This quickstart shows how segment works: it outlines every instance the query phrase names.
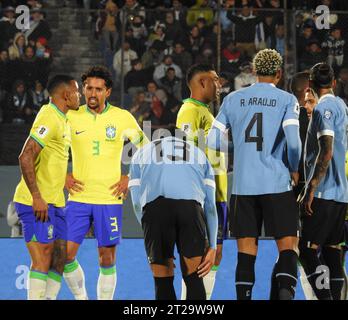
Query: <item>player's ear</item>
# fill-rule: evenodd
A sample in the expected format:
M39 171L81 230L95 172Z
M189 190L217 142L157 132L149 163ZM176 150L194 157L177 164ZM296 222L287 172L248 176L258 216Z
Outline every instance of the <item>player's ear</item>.
M111 94L112 88L108 88L106 91L106 97L108 98Z
M202 77L200 80L200 84L204 90L205 87L205 81Z

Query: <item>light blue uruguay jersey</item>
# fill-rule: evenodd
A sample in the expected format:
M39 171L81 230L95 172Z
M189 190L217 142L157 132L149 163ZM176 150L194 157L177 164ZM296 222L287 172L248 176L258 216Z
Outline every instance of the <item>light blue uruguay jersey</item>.
M215 202L215 181L214 172L204 152L195 146L193 142L189 142L173 137L169 137L161 139L155 140L141 148L136 152L131 161L129 186L132 198L134 210L139 221L141 220L142 212L142 208L148 203L161 196L172 199L194 200L200 203L205 213L207 224L208 234L211 247L216 247L217 225L217 214Z
M225 97L219 113L216 118L211 130L208 135L207 144L212 148L218 149L218 135L231 128L234 148L234 175L232 193L239 195L255 195L280 193L292 190L290 172L297 172L301 153L301 143L299 135L299 105L295 96L277 88L274 84L258 82L251 86L234 92Z
M334 137L333 156L331 160L325 177L323 178L316 191L315 197L340 202L348 203L348 191L347 180L345 172L345 156L347 149L347 130L348 126L347 107L342 99L331 94L326 94L319 99L318 103L313 112L312 118L310 122L307 134L304 158L305 160L305 171L306 183L309 183L314 173L316 161L319 151L318 139L322 136L326 135Z

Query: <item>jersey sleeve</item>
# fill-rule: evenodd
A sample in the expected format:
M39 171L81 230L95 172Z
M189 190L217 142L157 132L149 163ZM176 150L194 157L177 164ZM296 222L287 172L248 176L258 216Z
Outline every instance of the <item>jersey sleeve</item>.
M141 204L140 199L141 193L140 195L141 174L141 170L139 160L138 162L139 156L139 152L135 152L137 153L133 156L132 161L130 167L130 171L128 187L130 190L132 199L133 207L136 217L139 223L141 224L142 212Z
M327 105L323 106L320 106L314 109L313 114L313 120L316 126L317 132L317 139L321 138L320 137L325 135L334 137L334 131L335 115L334 111L331 106Z
M217 239L218 221L216 205L215 200L215 191L216 189L213 169L207 158L205 166L205 175L204 179L205 191L205 195L204 210L206 218L209 244L211 248L216 249L217 243Z
M289 101L286 106L286 109L282 124L283 128L288 127L286 126L294 125L299 127L299 123L300 107L298 102L295 96L291 95Z
M189 140L194 141L195 141L195 136L197 135L197 131L199 128L199 120L200 122L199 115L200 117L198 110L194 108L182 108L178 114L176 124L177 128L181 129L187 136Z
M138 149L149 142L146 136L139 126L135 118L128 112L127 111L126 123L124 124L126 128L123 133L123 138L125 139L129 139Z
M56 134L57 127L57 123L54 121L54 117L44 111L43 112L39 112L36 118L30 131L30 137L36 141L43 149Z

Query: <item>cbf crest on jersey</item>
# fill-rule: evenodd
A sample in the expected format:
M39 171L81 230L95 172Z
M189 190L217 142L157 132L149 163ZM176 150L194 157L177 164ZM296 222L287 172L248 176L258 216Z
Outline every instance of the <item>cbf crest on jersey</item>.
M116 136L116 127L113 125L107 125L106 130L106 136L107 140L114 140Z

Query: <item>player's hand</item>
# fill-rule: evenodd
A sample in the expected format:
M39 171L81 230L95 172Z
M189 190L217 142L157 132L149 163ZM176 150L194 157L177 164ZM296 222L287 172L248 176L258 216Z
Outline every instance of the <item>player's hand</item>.
M75 192L79 192L83 191L83 182L80 181L74 178L72 173L70 173L66 175L65 187L68 191L69 193L73 195Z
M48 205L44 199L42 198L40 193L35 193L37 194L33 194L33 203L32 205L33 209L36 219L42 222L47 222L48 220Z
M298 185L299 181L299 173L297 172L292 172L290 173L292 181L292 186L294 187Z
M128 194L128 187L129 177L126 175L122 175L119 181L120 182L118 182L110 187L110 190L113 190L112 195L115 197L121 197L124 199L126 199Z
M308 187L303 197L300 201L301 204L303 209L304 213L310 216L314 213L313 212L312 208L311 208L314 197L315 190L309 187Z
M210 271L215 261L216 249L208 248L208 249L203 259L202 263L198 266L198 270L197 272L199 277L201 277L201 278L207 275Z

